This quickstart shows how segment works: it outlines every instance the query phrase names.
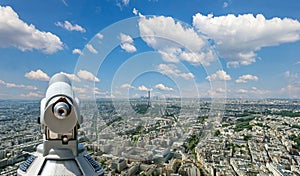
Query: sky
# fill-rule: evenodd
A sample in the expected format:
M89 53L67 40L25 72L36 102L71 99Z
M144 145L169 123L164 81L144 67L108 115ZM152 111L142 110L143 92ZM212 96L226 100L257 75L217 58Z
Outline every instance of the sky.
M63 73L72 80L75 93L80 99L101 98L132 98L144 96L150 91L158 98L176 97L187 98L292 98L299 99L300 93L300 3L295 0L282 1L278 0L191 0L187 1L173 0L103 0L99 1L59 0L44 1L32 0L24 1L0 0L0 99L43 99L50 77L56 73Z

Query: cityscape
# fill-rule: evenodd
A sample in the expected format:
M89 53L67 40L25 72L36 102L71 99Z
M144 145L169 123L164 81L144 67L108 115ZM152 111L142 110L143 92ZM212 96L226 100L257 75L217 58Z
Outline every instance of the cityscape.
M0 6L0 176L60 175L109 176L300 176L300 5L299 0L282 1L278 0L171 0L102 0L98 1L64 0L47 1L33 0L22 1L2 0Z
M103 168L105 175L241 175L300 175L300 101L293 99L266 99L256 100L234 99L218 100L216 104L212 99L176 99L172 98L163 100L152 98L150 102L144 97L129 100L100 99L95 102L82 102L80 106L81 113L84 117L84 121L79 132L79 142L85 146L87 151ZM39 101L2 101L0 104L1 143L0 148L0 175L15 175L18 167L35 151L35 147L42 142L40 125L36 122L39 115ZM212 108L220 103L224 103L224 109Z

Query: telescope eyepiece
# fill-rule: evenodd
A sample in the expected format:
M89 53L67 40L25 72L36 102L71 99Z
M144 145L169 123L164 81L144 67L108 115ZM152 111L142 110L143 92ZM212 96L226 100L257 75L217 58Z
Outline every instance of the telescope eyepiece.
M60 102L56 103L53 109L53 110L55 117L57 117L59 119L64 119L70 114L71 110L70 105L65 102Z

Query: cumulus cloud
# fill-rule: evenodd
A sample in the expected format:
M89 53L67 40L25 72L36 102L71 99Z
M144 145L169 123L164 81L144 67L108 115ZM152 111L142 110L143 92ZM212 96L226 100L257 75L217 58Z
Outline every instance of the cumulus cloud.
M86 30L81 26L77 24L70 24L72 23L68 21L64 21L64 23L60 22L56 22L55 25L63 28L69 31L78 31L82 33L86 32Z
M235 16L236 15L231 14L224 16L215 17L211 14L206 16L199 13L193 16L193 24L199 32L202 32L210 38L214 40L219 55L228 60L228 66L248 65L256 61L257 57L256 51L259 51L262 47L275 46L283 43L294 42L300 40L300 23L296 20L286 18L282 19L275 17L271 19L266 19L261 13L255 16L252 14L247 14Z
M81 50L77 48L76 48L74 49L73 49L72 53L75 54L83 55L81 54L83 54Z
M80 70L77 74L78 77L82 79L90 81L99 82L100 80L90 72L86 70Z
M248 79L249 80L257 81L258 79L258 77L253 75L247 74L245 75L239 76L239 78L234 82L239 83L247 83Z
M134 88L135 87L127 83L122 85L121 84L121 88L130 89L130 88Z
M192 64L197 65L203 64L208 66L212 62L216 60L216 58L210 50L204 48L205 44L205 40L197 34L194 30L183 25L179 22L177 22L171 17L158 16L149 18L147 18L141 15L139 22L139 28L142 39L151 47L156 50L161 54L163 60L170 62L178 62L181 60L189 62Z
M37 87L33 86L25 85L22 84L8 83L2 80L0 80L0 85L2 85L8 88L19 88L31 90L37 90Z
M104 34L98 33L97 32L96 37L101 40L101 38L102 40L104 36L102 35Z
M92 46L94 45L88 44L87 43L86 47L91 53L96 54L99 52Z
M43 96L43 95L36 93L32 92L30 92L26 94L20 94L21 97L30 98L42 98Z
M169 41L163 40L161 39L168 39L175 42L192 50L198 50L202 48L204 46L205 42L193 29L184 27L180 22L176 22L172 17L156 16L154 17L149 18L143 17L141 17L139 23L139 28L141 35L146 42L151 46L158 49L161 48L167 43L169 44ZM155 38L157 37L162 37L160 38Z
M246 94L248 97L252 97L252 98L256 96L265 95L270 93L270 91L268 90L259 89L255 87L250 88L252 89L240 89L236 90L236 93L242 94Z
M135 52L136 51L136 47L133 45L129 43L123 43L122 45L121 43L121 48L128 52L129 53Z
M148 91L152 90L143 85L142 85L138 87L137 86L137 90L144 91Z
M163 84L159 84L155 85L155 89L156 88L160 90L167 91L173 91L173 88L168 87Z
M215 56L211 50L208 50L210 51L197 53L193 52L182 52L180 55L182 59L183 60L188 62L194 65L199 65L200 63L206 66L209 66L211 62L215 61L216 60Z
M132 37L123 33L120 33L120 39L122 43L129 42L127 43L132 43L133 41Z
M245 89L239 89L235 92L240 93L248 93L249 91Z
M43 70L37 69L39 70L33 71L33 70L25 74L25 77L29 79L44 81L49 81L50 79L50 78L47 74L42 71Z
M100 91L100 89L96 87L95 87L93 91L94 94L97 95L105 95L109 92L103 91L105 92Z
M10 47L14 47L20 49L21 51L32 50L34 49L39 50L47 54L51 54L63 49L63 44L59 37L49 32L41 31L35 28L33 24L28 25L20 19L17 13L9 6L4 7L0 5L0 47L5 48Z
M70 74L63 72L59 72L62 74L66 76L71 80L73 81L80 82L80 79L74 74Z
M171 64L159 64L156 68L157 71L163 74L167 75L171 75L176 77L180 77L187 80L192 79L195 77L192 73L188 72L190 73L183 73L175 66L177 65Z
M138 15L138 10L135 8L133 8L133 11L132 11L134 15Z
M131 36L121 33L120 32L121 48L130 53L134 52L136 51L136 47L133 44L133 40Z
M231 80L230 74L229 76L224 70L218 70L217 72L213 74L206 77L207 80L210 81L226 81Z

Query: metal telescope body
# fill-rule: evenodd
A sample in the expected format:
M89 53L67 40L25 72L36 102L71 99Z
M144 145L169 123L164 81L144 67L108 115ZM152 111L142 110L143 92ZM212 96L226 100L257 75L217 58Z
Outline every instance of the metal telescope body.
M43 143L37 146L37 151L24 162L24 163L20 165L16 175L22 176L51 175L59 176L57 175L74 175L95 176L104 175L104 171L100 165L88 154L86 152L81 144L78 144L77 135L78 129L82 121L82 117L80 114L78 105L79 103L78 99L74 96L70 80L64 74L56 74L49 80L49 86L46 92L46 96L41 101L39 122L40 122L43 134Z

